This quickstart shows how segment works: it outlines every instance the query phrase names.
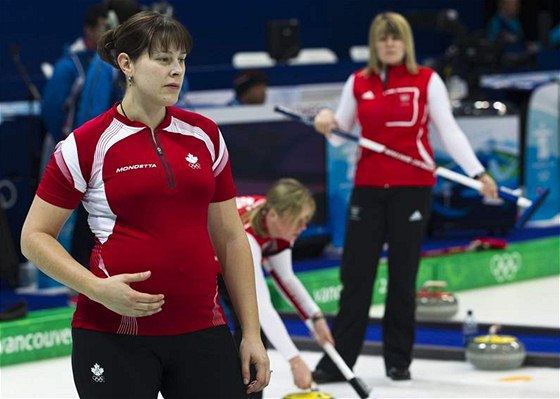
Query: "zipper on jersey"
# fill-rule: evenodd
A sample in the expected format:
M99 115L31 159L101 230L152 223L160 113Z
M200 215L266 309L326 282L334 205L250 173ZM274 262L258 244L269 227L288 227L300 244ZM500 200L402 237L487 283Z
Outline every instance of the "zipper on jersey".
M152 145L153 145L157 155L162 165L166 178L167 184L169 188L174 189L176 184L173 172L169 161L165 155L163 149L155 131L151 130Z
M389 65L387 65L386 70L385 68L384 75L382 81L383 91L386 91L388 84L389 72L391 68L391 66Z

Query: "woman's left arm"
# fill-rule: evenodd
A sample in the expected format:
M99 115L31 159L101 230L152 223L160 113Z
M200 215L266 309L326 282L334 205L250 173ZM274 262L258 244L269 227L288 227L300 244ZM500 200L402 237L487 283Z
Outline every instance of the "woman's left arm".
M292 257L292 249L287 249L268 258L264 265L269 273L273 272L275 277L276 283L281 293L289 302L293 302L293 306L296 306L305 312L305 316L313 321L314 335L321 346L328 342L334 345L334 341L329 327L320 309L293 270Z
M257 371L256 378L248 388L247 393L260 391L269 384L270 376L269 359L261 340L256 298L254 274L251 254L246 234L241 223L234 198L226 201L211 203L209 207L208 218L209 232L221 266L223 277L235 311L241 323L243 334L240 350L243 380L246 385L250 382L250 364L254 365Z
M485 169L478 159L472 147L465 134L458 125L452 113L447 90L440 76L434 71L428 85L427 101L428 105L429 115L436 129L438 135L445 149L449 154L459 165L467 175L478 178L483 184L482 194L492 198L497 198L497 190L495 182L489 175L485 173Z

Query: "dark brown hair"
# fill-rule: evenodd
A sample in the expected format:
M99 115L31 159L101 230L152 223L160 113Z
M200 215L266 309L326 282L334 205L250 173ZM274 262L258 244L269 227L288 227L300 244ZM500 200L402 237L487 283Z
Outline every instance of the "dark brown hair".
M147 50L149 55L161 50L166 51L172 47L175 47L188 53L191 51L193 45L191 35L183 25L172 17L167 16L151 11L142 11L132 16L125 22L116 28L108 30L99 40L97 51L100 57L115 68L120 69L117 62L117 56L121 53L126 53L132 61L136 60Z

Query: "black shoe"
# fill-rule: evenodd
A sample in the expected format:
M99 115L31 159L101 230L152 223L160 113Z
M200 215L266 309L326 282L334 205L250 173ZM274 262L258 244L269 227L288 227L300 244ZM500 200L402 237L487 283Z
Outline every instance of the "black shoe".
M411 376L410 371L406 368L402 368L392 367L386 371L386 375L394 381L402 381L411 380Z
M313 381L314 380L317 384L336 382L342 382L346 381L346 380L342 374L338 373L333 373L325 371L321 369L317 369L312 372Z

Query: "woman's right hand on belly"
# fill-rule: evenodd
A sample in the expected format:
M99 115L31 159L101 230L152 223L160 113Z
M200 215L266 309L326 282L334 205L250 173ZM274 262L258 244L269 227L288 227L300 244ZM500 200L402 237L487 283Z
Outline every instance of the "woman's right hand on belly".
M150 271L127 274L121 274L98 280L96 287L93 287L92 294L88 295L91 299L103 305L112 311L122 316L140 317L149 316L161 311L164 303L164 294L148 294L137 291L130 287L130 283L138 282L147 280L151 275Z

